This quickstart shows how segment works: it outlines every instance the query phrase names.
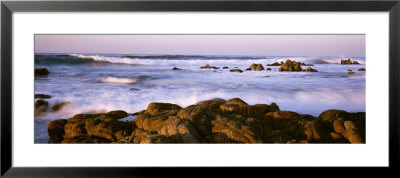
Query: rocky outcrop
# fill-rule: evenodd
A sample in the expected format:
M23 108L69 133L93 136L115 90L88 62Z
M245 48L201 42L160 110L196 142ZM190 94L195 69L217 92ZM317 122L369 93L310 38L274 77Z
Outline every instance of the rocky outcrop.
M277 70L282 71L302 71L301 64L302 63L294 61L288 60L287 59L285 63L282 63L281 67Z
M352 61L350 58L346 60L341 60L341 64L360 64L356 61Z
M264 70L264 68L262 64L254 64L254 63L247 69L245 70L251 70L260 71Z
M35 76L42 76L50 74L49 73L49 71L45 68L41 68L39 69L35 69Z
M339 110L327 110L318 117L314 117L310 115L304 115L289 111L281 111L276 103L250 105L239 98L234 98L227 100L217 98L210 100L206 100L184 108L174 104L166 103L150 103L146 110L139 112L136 118L130 122L118 120L129 115L123 111L112 111L107 113L91 114L78 114L67 120L56 120L49 123L48 130L52 143L365 143L365 113L350 113Z
M358 71L366 71L366 69L364 68L359 68Z
M211 66L208 64L204 66L199 67L201 68L199 69L219 69L219 67Z

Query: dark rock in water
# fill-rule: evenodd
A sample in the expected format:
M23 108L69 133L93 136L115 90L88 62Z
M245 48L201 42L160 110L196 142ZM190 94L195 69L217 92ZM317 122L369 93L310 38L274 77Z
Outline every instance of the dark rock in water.
M346 60L341 60L341 64L360 64L356 61L352 61L350 58Z
M352 71L350 71L349 70L348 74L352 75L356 73Z
M219 69L219 67L211 66L208 64L204 66L199 67L201 68L199 69Z
M366 69L364 68L359 68L358 71L366 71Z
M251 68L247 68L246 71L251 71L252 69Z
M34 98L37 99L37 98L40 99L47 99L51 98L51 96L43 94L35 94Z
M347 71L351 72L353 70L349 69Z
M275 62L272 64L267 64L267 66L281 66L283 62L281 60L281 63Z
M174 67L173 66L172 70L182 70L180 68Z
M49 73L49 72L46 68L43 68L39 69L35 69L35 76L42 76L50 74Z
M266 70L273 70L271 68L267 68Z
M229 69L229 67L225 66L224 65L223 69Z
M237 68L233 68L235 69L231 69L230 72L237 72L242 73L243 71Z
M309 72L319 72L317 70L310 67L309 67L305 70L302 71Z
M254 70L259 71L264 70L264 66L263 68L262 64L255 64L253 63L250 67L245 70Z
M279 71L302 71L301 64L302 63L294 61L288 60L287 59L285 63L282 63L281 68L280 66Z
M136 91L140 91L140 89L134 88L130 88L130 90Z
M310 115L304 115L289 111L281 111L276 103L250 105L239 98L233 98L227 101L219 98L203 101L184 108L174 104L166 103L150 103L146 110L137 113L137 117L129 122L119 122L119 118L127 117L127 113L123 111L115 111L97 114L78 114L67 120L57 120L49 123L49 134L53 142L70 143L365 143L365 113L350 113L339 110L328 110L324 112L317 118Z
M51 111L53 111L54 112L59 110L66 106L67 105L71 103L69 102L60 102L62 103L57 103L51 107Z
M34 117L39 116L43 113L47 111L49 108L49 103L47 101L43 100L37 100L34 105L35 113L34 115L36 116Z
M48 133L50 140L51 143L60 143L63 139L63 135L65 134L64 129L64 127L67 122L67 120L63 119L58 119L60 120L55 120L51 121L48 125Z
M313 66L315 65L311 64L301 63L302 66Z

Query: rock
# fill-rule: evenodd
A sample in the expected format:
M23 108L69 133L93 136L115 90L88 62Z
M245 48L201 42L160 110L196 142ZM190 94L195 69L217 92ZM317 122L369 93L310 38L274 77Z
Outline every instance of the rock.
M351 72L353 70L349 69L347 71Z
M273 70L271 68L267 68L266 70Z
M173 66L172 70L182 70L180 68L174 67Z
M304 115L289 111L280 111L277 103L250 105L238 97L227 100L219 98L209 99L184 108L174 104L166 103L150 103L146 110L137 113L137 117L129 122L122 122L118 120L129 115L124 111L119 110L106 113L90 114L78 114L67 120L57 120L50 123L48 129L52 142L71 143L365 143L365 113L349 113L339 110L328 110L324 112L317 118L310 115Z
M255 64L253 63L250 67L245 70L253 70L260 71L264 70L264 66L263 68L262 64Z
M175 114L181 109L182 109L181 107L175 104L163 103L150 103L147 108L146 111L148 113L153 116L164 115L171 115Z
M243 71L237 68L233 68L235 69L231 69L230 72L237 72L242 73Z
M47 99L51 98L51 96L43 94L35 94L34 98L37 99Z
M57 111L61 109L67 105L71 103L72 102L60 102L62 103L57 103L51 107L51 111L55 112L56 111Z
M350 71L349 70L348 74L352 75L356 73L352 71Z
M224 65L223 69L229 69L229 67L225 66Z
M267 66L281 66L283 62L281 60L281 63L275 62L272 64L267 64Z
M315 66L313 64L309 64L301 63L302 66Z
M251 68L247 68L246 71L251 71L252 69Z
M364 68L359 68L358 71L366 71L366 69Z
M37 100L35 103L34 107L35 111L35 117L38 116L42 115L42 113L46 112L49 108L49 103L47 101L43 100Z
M42 76L50 74L49 73L49 71L45 68L41 68L39 69L35 69L35 76Z
M199 69L219 69L219 67L211 66L208 64L204 66L199 67L201 68Z
M285 63L282 63L281 68L280 66L279 71L302 71L301 64L302 63L294 61L288 60L287 59Z
M305 70L302 71L309 72L319 72L317 70L310 67L309 67Z
M360 64L356 61L354 61L352 62L350 58L346 60L341 60L341 64Z
M64 131L64 127L67 122L68 121L64 119L60 119L58 120L54 120L50 122L49 121L48 128L48 133L50 140L51 143L59 143L63 140L63 136L65 132Z
M130 88L130 90L135 91L140 91L140 89L134 88Z

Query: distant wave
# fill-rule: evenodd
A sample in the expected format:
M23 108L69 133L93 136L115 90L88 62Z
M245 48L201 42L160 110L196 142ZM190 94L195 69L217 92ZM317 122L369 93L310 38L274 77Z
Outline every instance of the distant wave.
M259 57L227 56L210 56L188 55L129 55L125 56L121 55L116 56L96 55L68 54L64 54L60 55L35 55L35 63L44 65L49 64L79 64L102 63L122 64L139 65L156 65L183 66L212 64L220 66L231 65L239 65L241 64L248 65L252 63L270 64L276 62L286 61L288 59L309 64L340 64L340 60L348 58L346 57L341 58L339 57L332 57L328 58L316 57ZM365 58L350 58L354 61L355 60L361 64L365 64Z
M137 79L125 78L114 77L108 76L109 77L99 78L98 80L104 83L116 83L129 84L133 84L138 82L138 80Z

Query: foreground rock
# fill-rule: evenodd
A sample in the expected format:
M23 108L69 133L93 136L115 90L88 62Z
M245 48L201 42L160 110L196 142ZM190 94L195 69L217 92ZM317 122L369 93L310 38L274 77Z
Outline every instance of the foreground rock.
M350 58L346 60L341 60L341 64L360 64L356 61L352 61Z
M39 69L35 69L35 76L42 76L50 74L49 73L49 71L45 68L41 68Z
M67 120L56 120L49 123L48 129L50 138L53 143L365 143L365 113L350 113L339 110L327 110L318 117L314 117L310 115L304 115L289 111L281 111L275 103L250 105L239 98L233 98L228 101L216 98L211 100L203 101L185 108L169 103L150 103L146 110L139 112L137 116L133 121L127 122L119 121L119 119L126 117L127 113L123 111L112 111L107 113L91 114L78 114Z
M211 66L208 64L204 66L199 67L201 68L199 69L219 69L219 67Z

